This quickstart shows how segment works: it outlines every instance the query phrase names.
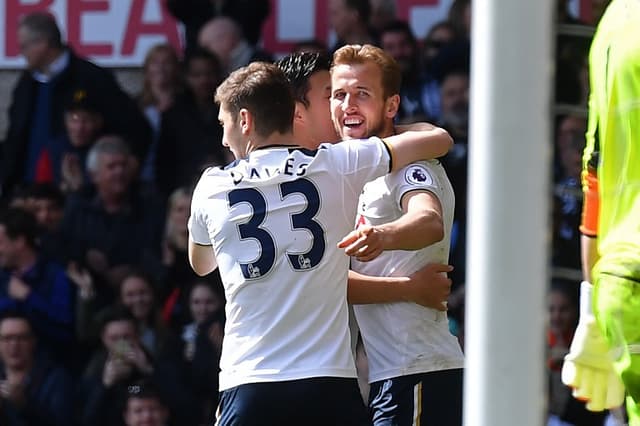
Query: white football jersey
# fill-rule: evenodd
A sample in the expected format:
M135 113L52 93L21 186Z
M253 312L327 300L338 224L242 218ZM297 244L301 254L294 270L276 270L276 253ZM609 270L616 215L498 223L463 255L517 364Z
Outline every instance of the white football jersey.
M268 147L254 151L244 160L238 161L225 168L211 168L204 172L193 194L189 231L193 242L205 245L212 244L225 289L227 318L221 358L220 391L246 383L282 381L322 376L357 377L350 347L346 294L349 258L336 248L337 242L352 230L357 210L357 199L366 182L388 173L391 159L387 146L378 138L368 140L323 145L316 151L286 147Z
M369 381L373 382L400 376L463 367L464 361L462 352L456 337L449 332L447 313L405 302L398 303L354 305L354 309L365 347L369 364ZM378 225L394 221L402 216L402 196L411 191L425 190L435 194L441 203L445 233L442 241L416 251L397 250L384 252L371 262L360 262L352 258L351 269L370 276L407 276L429 263L448 263L449 249L455 202L453 190L444 169L437 160L412 164L396 172L379 178L367 184L359 200L357 225L362 224Z

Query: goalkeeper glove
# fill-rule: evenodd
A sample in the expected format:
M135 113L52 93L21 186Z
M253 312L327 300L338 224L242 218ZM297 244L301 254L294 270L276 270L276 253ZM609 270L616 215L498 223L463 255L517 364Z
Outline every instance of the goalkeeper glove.
M624 399L624 387L619 377L614 371L612 361L609 355L609 347L597 323L592 310L592 292L593 286L587 282L581 282L580 315L579 322L570 347L570 352L565 358L562 370L562 379L563 383L573 388L573 396L578 399L587 401L586 408L591 411L599 411L620 406Z

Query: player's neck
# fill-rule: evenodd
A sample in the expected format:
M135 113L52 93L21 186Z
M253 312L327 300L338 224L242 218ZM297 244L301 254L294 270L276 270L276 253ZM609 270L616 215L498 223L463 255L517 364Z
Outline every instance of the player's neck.
M296 144L306 148L313 149L317 148L318 144L312 136L310 131L308 130L308 126L298 123L294 120L292 137Z
M267 137L261 138L256 138L249 141L247 149L247 153L250 153L258 149L271 146L292 146L296 145L292 132L281 133L279 132L274 132Z

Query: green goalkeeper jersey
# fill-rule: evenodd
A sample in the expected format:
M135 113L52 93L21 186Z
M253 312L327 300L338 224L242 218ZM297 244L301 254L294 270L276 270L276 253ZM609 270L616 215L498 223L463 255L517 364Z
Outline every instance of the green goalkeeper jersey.
M609 6L598 27L590 51L590 76L591 92L589 102L589 125L587 133L587 143L584 156L584 170L595 146L599 151L598 176L600 200L598 227L598 250L601 258L596 269L638 279L640 275L640 0L614 0Z

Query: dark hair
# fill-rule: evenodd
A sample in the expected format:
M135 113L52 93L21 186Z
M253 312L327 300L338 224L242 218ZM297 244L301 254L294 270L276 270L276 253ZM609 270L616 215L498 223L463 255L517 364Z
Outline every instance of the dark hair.
M123 407L126 412L128 403L132 399L155 399L162 405L166 407L164 396L154 381L150 379L140 379L127 385L125 395L123 395Z
M368 23L370 18L371 12L371 6L369 0L345 0L345 6L350 9L355 10L358 12L361 22Z
M283 72L274 64L263 62L253 62L246 66L238 69L231 73L223 83L217 88L215 98L216 102L228 109L233 119L237 120L240 110L244 108L251 112L254 117L255 129L257 134L266 137L275 132L285 133L291 131L292 127L295 105L291 86Z
M316 52L299 52L288 55L275 63L283 71L291 86L295 100L302 103L305 107L309 107L309 101L306 96L310 88L309 79L315 73L321 71L329 71L331 63L330 57Z
M116 304L108 307L98 314L97 322L99 326L99 331L101 335L104 331L105 327L110 323L120 321L129 321L135 327L137 322L133 315L128 308L120 304Z
M35 12L23 16L20 21L19 26L27 29L33 37L46 40L49 46L59 49L63 47L62 39L60 30L53 15L47 12Z
M38 232L38 224L33 214L21 208L11 207L0 212L0 225L4 226L6 234L10 239L14 240L20 237L24 237L28 245L33 248L37 248Z
M10 309L3 312L0 316L0 325L6 320L10 319L21 320L28 324L30 332L33 336L34 330L33 324L30 318L24 313L20 311L14 309Z
M187 74L191 65L193 61L198 60L203 60L207 61L212 64L215 73L220 80L224 76L224 72L222 64L218 56L215 54L201 47L197 47L188 51L182 61L182 69L184 74Z
M410 26L406 21L400 20L394 20L385 25L379 32L380 40L385 33L403 33L408 38L412 45L416 48L417 44L416 38Z
M327 44L322 41L317 39L305 39L307 40L302 40L295 43L292 49L292 53L306 51L314 51L323 52L328 54Z
M58 208L63 208L65 203L65 196L63 192L55 185L51 183L34 183L26 189L25 193L25 197L37 199L42 200L49 200L53 202Z

